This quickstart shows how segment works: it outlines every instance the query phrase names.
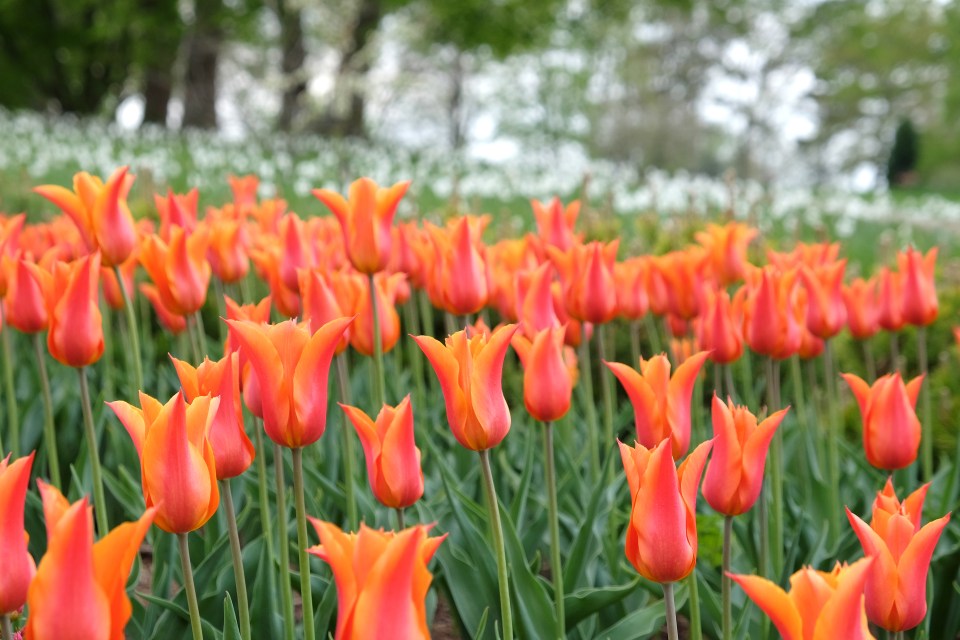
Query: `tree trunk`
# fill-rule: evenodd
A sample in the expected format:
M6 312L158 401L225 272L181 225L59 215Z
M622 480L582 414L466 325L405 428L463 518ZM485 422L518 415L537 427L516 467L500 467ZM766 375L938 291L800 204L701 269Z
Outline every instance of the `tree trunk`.
M144 111L143 122L165 126L167 121L168 106L172 90L172 74L170 69L147 68L145 72L143 93L144 97Z
M278 121L278 128L283 131L290 131L299 113L301 99L307 88L307 80L304 69L306 57L301 10L295 6L290 6L289 0L277 0L277 12L281 27L281 41L282 55L281 68L283 76L283 89L281 109Z
M198 0L195 6L195 22L188 42L185 81L184 114L183 127L216 128L217 73L219 54L223 36L216 19L216 15L220 4L218 0Z
M183 26L177 5L177 0L139 0L140 21L143 25L136 37L142 50L143 70L144 122L166 126L168 107L174 83L174 67L183 34Z

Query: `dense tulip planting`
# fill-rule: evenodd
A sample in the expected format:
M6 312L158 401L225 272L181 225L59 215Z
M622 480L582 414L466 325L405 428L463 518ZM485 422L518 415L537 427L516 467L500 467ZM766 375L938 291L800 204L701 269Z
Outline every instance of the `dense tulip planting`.
M367 177L354 181L346 195L318 188L316 215L300 217L278 199L258 200L256 177L230 178L233 200L199 213L199 193L156 195L153 212L135 219L127 200L135 176L122 167L106 179L79 172L70 188L47 184L35 190L61 212L46 216L0 215L0 281L6 418L0 439L0 638L323 638L646 638L790 638L953 638L960 629L957 596L960 538L948 524L960 487L960 464L935 448L951 430L934 415L927 341L940 313L935 278L937 252L905 248L891 265L853 279L839 243L798 244L779 250L745 222L707 223L691 234L695 242L658 255L632 252L630 239L588 240L594 229L577 227L581 203L531 202L536 232L499 238L489 216L459 215L444 223L396 219L411 182L382 187ZM862 440L845 428L862 417Z

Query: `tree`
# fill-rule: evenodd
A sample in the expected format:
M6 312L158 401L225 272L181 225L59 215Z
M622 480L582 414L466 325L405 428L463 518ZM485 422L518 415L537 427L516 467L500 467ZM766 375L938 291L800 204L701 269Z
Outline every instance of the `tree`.
M887 178L888 186L892 189L897 187L908 186L916 179L915 172L919 156L919 137L910 119L903 119L897 127L887 169Z

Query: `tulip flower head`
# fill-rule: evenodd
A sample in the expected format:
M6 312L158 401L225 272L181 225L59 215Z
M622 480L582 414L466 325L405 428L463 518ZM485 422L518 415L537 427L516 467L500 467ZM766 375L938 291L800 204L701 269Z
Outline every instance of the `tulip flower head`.
M645 447L652 448L665 438L670 439L674 458L679 459L688 451L690 439L691 398L696 378L708 356L708 352L700 352L693 355L677 367L672 376L670 362L666 355L660 354L648 360L641 359L639 371L620 363L605 363L622 384L633 406L638 442Z
M49 315L42 285L35 269L31 269L32 262L21 256L11 258L5 255L0 258L7 283L7 289L4 299L4 319L6 324L24 333L33 334L47 329L49 322Z
M875 279L865 280L857 277L847 286L843 287L843 296L847 311L848 326L852 336L859 340L865 340L876 334L879 330L879 309Z
M729 296L726 291L720 290L716 292L706 288L704 297L705 303L705 313L697 323L697 336L700 349L710 352L709 357L714 363L727 364L737 361L743 353L743 341L739 319L734 312Z
M910 629L921 623L927 611L926 585L930 562L936 545L950 518L948 514L921 527L921 512L928 485L923 485L901 504L897 498L889 478L884 489L878 495L873 507L873 515L870 526L847 508L847 516L863 548L865 555L873 559L867 578L865 590L867 615L870 621L889 631L900 631Z
M35 453L12 461L10 455L0 461L0 555L3 559L3 571L0 571L0 615L7 615L18 610L26 603L28 587L36 571L35 563L27 548L27 538L24 528L24 510L31 469Z
M546 245L555 247L562 251L566 251L578 241L574 233L575 224L580 211L580 200L571 201L565 208L558 197L554 197L547 205L537 200L530 200L540 237Z
M452 229L446 229L427 224L434 247L436 273L435 277L438 281L442 308L457 315L473 314L481 310L488 303L489 291L485 261L481 251L483 247L480 238L481 227L477 224L472 225L470 217L462 216L453 225Z
M796 269L782 272L769 265L759 270L753 278L744 301L743 334L747 343L753 351L759 354L779 359L788 358L799 350L802 339L802 317L798 317L798 309L795 297L797 273Z
M708 224L704 231L700 231L695 234L696 241L707 251L709 270L718 284L725 286L743 279L749 264L747 256L747 249L750 243L758 234L758 230L743 223L732 221L724 225Z
M859 405L862 419L864 449L868 462L876 468L891 470L905 468L916 460L921 438L921 425L915 411L917 401L923 379L923 374L905 384L898 372L880 377L871 386L854 374L841 374L849 385Z
M842 287L846 264L846 259L816 267L802 266L799 273L807 293L806 326L813 335L822 339L828 339L839 333L848 319L842 291Z
M169 244L154 234L145 239L140 252L140 261L156 287L163 305L170 311L179 315L188 316L199 310L205 302L212 270L206 256L210 238L209 227L201 224L191 233L181 227L172 227Z
M516 333L512 343L520 358L524 369L524 403L531 416L543 422L551 422L561 419L570 409L573 381L573 376L565 359L564 327L544 328L536 334L532 341Z
M873 560L866 558L847 566L838 563L832 572L821 572L805 566L790 577L791 588L788 594L778 585L760 576L728 574L768 616L784 640L875 640L869 630L863 604L863 591Z
M362 444L365 455L370 486L375 496L381 503L390 508L401 509L411 506L423 496L424 484L420 461L420 450L415 446L413 414L409 394L395 407L384 405L374 421L364 412L356 407L340 405L355 428Z
M419 525L398 532L374 530L361 523L358 533L346 533L334 524L310 518L320 538L320 544L307 550L330 565L337 586L338 612L335 640L362 640L370 638L401 638L405 640L429 640L430 634L427 626L425 601L432 578L427 566L445 537L428 537L429 526Z
M626 556L637 571L648 580L660 583L672 583L683 579L692 572L696 564L698 541L696 525L696 498L703 468L712 445L709 441L698 446L680 466L676 467L670 451L670 441L666 439L650 450L637 442L632 448L618 441L620 451L631 494L631 514L626 536Z
M938 302L934 278L935 266L938 251L937 247L931 248L925 256L911 246L905 253L899 253L897 257L900 272L902 276L902 303L903 318L906 323L920 327L930 325L938 316Z
M512 337L517 330L517 325L503 325L489 336L474 332L468 337L466 331L461 330L448 337L445 344L429 336L415 336L415 340L434 368L444 394L448 423L457 441L467 449L482 451L497 446L508 433L511 423L511 415L502 391L503 362Z
M548 247L550 258L559 271L564 287L564 296L567 312L575 319L596 324L603 324L613 319L617 312L617 298L614 292L615 282L613 273L620 240L615 240L607 244L592 242L586 245L574 245L566 254L553 247Z

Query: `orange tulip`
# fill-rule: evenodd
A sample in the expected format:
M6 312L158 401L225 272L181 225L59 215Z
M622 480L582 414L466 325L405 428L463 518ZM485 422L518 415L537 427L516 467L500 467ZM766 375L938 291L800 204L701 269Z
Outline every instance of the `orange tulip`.
M300 301L296 292L285 285L280 273L280 245L273 243L262 249L251 249L250 257L254 264L260 278L268 284L273 303L281 314L289 318L297 318L301 312Z
M5 323L23 333L33 334L43 331L49 326L49 316L42 286L34 270L29 267L32 263L21 257L13 259L2 256L2 266L8 286L4 301Z
M333 281L338 298L343 299L345 310L356 317L349 335L350 344L362 355L369 356L374 355L374 325L368 278L354 274L341 275ZM400 338L400 321L395 302L399 287L405 281L406 275L401 273L387 275L386 273L374 276L377 313L380 325L380 337L382 353L388 353L394 348Z
M229 175L228 180L236 207L251 207L256 205L259 185L259 177L253 174L242 176Z
M164 405L154 398L140 392L140 409L120 400L107 403L118 417L131 437L141 460L141 482L147 508L156 506L156 524L162 529L171 533L187 533L203 526L216 511L219 501L215 458L212 445L207 435L218 410L220 399L201 395L188 404L179 392Z
M554 197L548 205L536 200L530 200L540 237L546 245L555 247L562 251L568 251L579 240L574 233L575 224L580 211L580 200L571 201L565 208L558 197Z
M799 273L807 292L806 326L813 335L822 339L828 339L840 332L847 320L847 315L842 292L842 287L846 264L846 259L815 267L802 266Z
M573 382L570 370L564 358L564 344L565 328L561 327L541 329L531 341L520 334L515 334L512 343L520 358L524 369L524 404L531 417L544 422L552 422L564 417L570 408Z
M938 247L932 247L925 256L912 247L905 252L898 253L897 259L899 268L902 275L903 317L906 323L917 326L926 326L932 323L938 316L938 302L934 278L935 266L938 251Z
M552 290L553 266L548 262L542 264L534 270L517 274L516 278L517 302L517 315L521 322L521 331L528 339L532 339L541 330L560 326L555 307L555 303Z
M239 355L234 351L217 362L206 358L200 366L195 368L187 362L171 357L181 383L183 393L188 403L199 397L207 395L218 397L220 401L210 425L207 437L213 449L218 480L233 478L243 473L252 463L255 457L254 447L244 429L241 400Z
M617 312L617 301L615 291L614 269L619 243L619 239L605 245L599 242L592 242L586 245L575 245L566 254L553 247L547 247L552 261L560 273L564 288L564 295L567 312L575 319L596 324L605 323L613 319Z
M712 417L714 433L712 456L704 477L703 494L709 505L716 511L727 516L739 515L751 509L759 496L763 481L763 475L768 448L775 433L787 412L785 408L769 416L758 425L756 417L745 407L735 406L731 400L725 404L714 394L712 405Z
M879 301L879 310L878 323L884 330L896 332L900 331L906 323L904 318L903 301L903 279L902 274L891 271L885 267L880 270L879 279L880 286Z
M797 313L799 309L796 304L796 270L781 272L769 265L757 271L744 301L743 333L746 341L752 350L758 354L779 359L788 358L800 349L802 338L802 322Z
M391 226L398 205L410 185L409 181L399 182L388 188L381 188L371 178L360 178L350 185L349 200L337 193L326 189L315 189L312 193L334 214L341 226L348 257L355 268L362 273L369 274L383 270L389 261L391 246Z
M841 374L850 386L859 405L863 424L863 440L865 453L869 463L877 468L889 470L905 468L915 461L921 439L921 425L916 415L915 409L923 378L922 374L905 384L898 372L880 377L871 386L854 374Z
M140 292L151 304L157 316L158 321L162 327L173 335L179 335L187 329L186 317L172 311L166 307L156 286L146 283L140 283L139 288Z
M86 498L70 505L56 488L39 481L48 533L47 550L40 563L27 595L29 613L24 638L35 640L60 639L105 640L124 640L124 629L132 614L132 607L126 592L126 583L143 540L155 516L155 509L147 509L137 521L122 523L94 544L92 513Z
M337 318L345 317L344 307L352 308L355 302L352 297L360 294L351 291L347 300L342 292L339 298L337 294L338 290L331 286L330 280L318 269L299 271L299 289L301 297L302 320L310 325L310 332L316 332L323 324ZM350 329L348 330L337 346L336 353L342 353L349 344ZM399 338L399 325L396 331ZM382 317L384 313L378 313Z
M713 291L706 288L705 293L704 314L697 324L697 338L700 349L709 351L709 357L713 362L721 364L728 364L739 359L743 352L743 340L741 332L741 325L733 310L729 296L725 290Z
M15 216L7 217L0 213L0 298L6 297L8 286L9 269L6 265L8 260L14 260L16 256L16 251L19 245L21 231L27 215L21 213Z
M489 295L486 266L480 250L479 225L471 226L470 218L462 215L454 224L452 229L448 230L427 223L427 228L431 235L436 257L437 276L444 309L457 315L475 314L487 304Z
M628 259L622 262L616 263L614 267L614 279L616 286L617 306L620 314L630 320L639 320L645 316L650 306L647 289L648 285L648 273L650 262L646 256L641 256Z
M146 238L141 249L140 260L157 289L163 305L170 311L176 314L186 316L196 312L205 304L211 273L211 268L206 257L209 240L209 228L205 225L200 225L191 233L180 227L174 227L171 231L171 240L168 244L155 234Z
M166 197L154 193L154 202L160 218L159 236L166 242L170 242L172 228L179 227L188 232L192 232L198 224L198 203L199 191L194 188L185 194L175 194L172 190L168 189Z
M707 224L706 229L695 234L696 241L707 251L709 269L718 284L725 286L743 279L749 262L747 258L747 249L750 242L759 234L758 230L743 223L732 221L724 225Z
M279 275L286 287L295 292L299 292L298 270L303 269L309 269L314 266L309 246L310 239L307 235L304 222L296 213L289 212L280 220L280 241L281 247L279 267Z
M329 368L338 343L352 322L353 318L339 318L329 322L313 333L304 325L291 321L268 325L247 321L227 320L231 333L240 346L241 355L249 360L257 382L265 431L268 436L279 445L290 448L300 448L316 442L324 433L326 425Z
M35 453L15 460L11 463L9 454L0 463L0 555L3 559L3 569L0 573L0 615L6 615L19 610L26 603L28 587L36 571L35 563L27 548L27 538L24 528L24 510L31 469Z
M99 253L95 253L69 264L61 262L54 265L51 273L36 265L28 265L43 290L49 319L49 329L47 339L48 348L52 356L61 363L71 367L80 368L91 365L100 359L105 348L101 314L98 302L100 263Z
M879 310L877 298L876 283L874 279L866 280L857 277L847 286L843 287L843 296L847 311L848 325L851 335L858 340L865 340L876 334L879 330Z
M104 265L110 267L123 263L135 249L137 242L136 226L126 202L126 197L134 177L127 173L127 166L115 170L104 184L100 178L84 172L75 174L73 192L58 185L44 185L34 188L35 192L57 205L76 226L90 252L100 250Z
M208 261L213 272L222 282L227 283L239 282L245 278L249 272L248 237L245 227L237 220L221 219L212 220L208 217L210 232L210 242L207 254Z
M482 451L497 446L508 433L511 423L511 415L502 391L502 372L504 359L512 337L517 330L517 325L503 325L489 337L475 332L469 338L463 329L448 337L444 345L431 336L415 336L415 340L434 368L444 394L448 423L457 441L467 449Z
M663 353L648 360L641 359L639 371L620 363L605 363L623 385L633 406L637 433L637 441L646 448L653 448L665 439L670 439L673 456L676 460L685 455L689 447L690 435L690 414L691 398L696 378L708 356L708 352L698 352L678 366L672 377L669 359Z
M702 250L696 247L681 251L674 251L654 259L652 264L654 270L658 271L666 286L667 309L670 314L686 320L696 317L701 312L702 290L704 286L704 272L705 256Z
M776 584L762 577L728 574L768 616L784 640L875 640L869 630L863 604L863 591L871 566L871 559L862 559L848 566L837 564L833 572L821 572L805 566L790 577L791 589L789 594Z
M425 601L432 578L427 566L446 536L431 538L427 536L430 526L419 525L397 532L370 529L361 523L359 533L345 533L334 524L310 518L322 543L307 550L330 565L337 586L338 612L335 640L364 640L370 638L395 638L407 640L428 640L430 635L426 619Z
M356 407L340 404L356 430L364 449L370 486L375 496L381 503L390 508L401 509L411 506L423 496L424 484L420 461L420 450L415 446L413 414L408 394L395 408L385 404L374 421L364 412Z
M654 448L647 448L637 442L632 448L618 441L621 457L628 482L632 501L631 514L626 536L625 550L628 560L643 577L658 583L672 583L683 579L692 572L696 563L698 540L696 526L696 497L704 465L713 443L705 442L698 446L678 468L674 466L669 440L665 439Z
M870 526L847 508L847 516L863 548L865 555L874 559L867 577L865 592L867 617L873 622L888 631L900 631L910 629L921 623L927 611L926 584L932 554L943 530L950 520L950 513L920 527L922 506L929 483L923 486L901 504L895 493L889 478L884 490L879 493L873 507L873 515Z

